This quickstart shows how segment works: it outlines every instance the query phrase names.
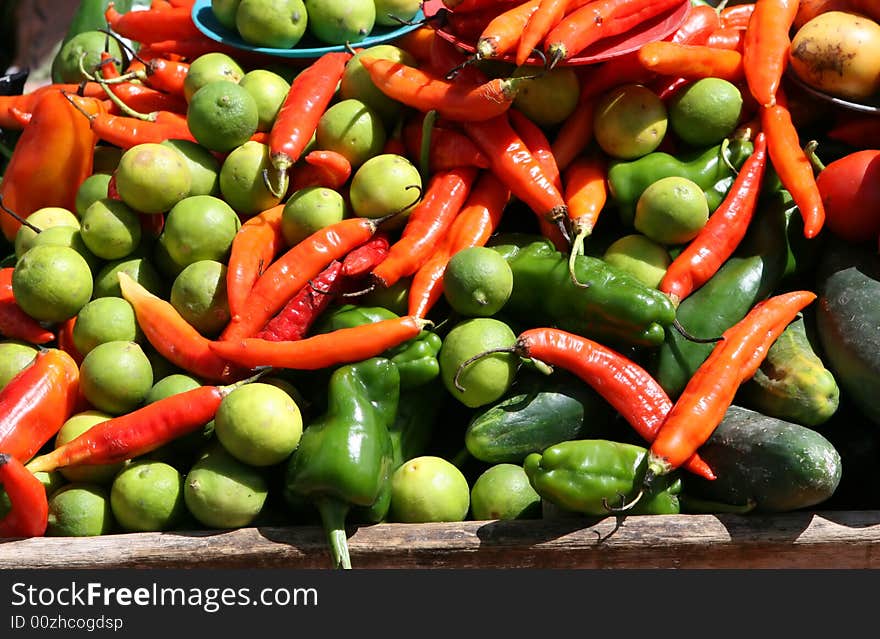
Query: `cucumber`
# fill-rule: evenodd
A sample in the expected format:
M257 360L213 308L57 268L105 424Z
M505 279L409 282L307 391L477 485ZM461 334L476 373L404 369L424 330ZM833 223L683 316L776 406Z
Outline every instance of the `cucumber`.
M841 456L828 439L816 431L800 425L773 418L733 404L707 442L699 450L699 454L716 474L716 479L710 481L690 473L683 474L683 494L687 497L734 506L752 506L755 512L786 512L814 506L828 500L834 493L841 479L842 469Z
M850 397L872 422L880 425L880 402L876 401L880 393L880 256L866 247L836 240L828 242L818 267L818 298L815 305L817 331L829 367L836 377L843 393Z
M487 463L510 463L521 464L528 454L542 451L551 445L577 438L598 438L612 430L613 412L605 400L583 381L563 371L557 371L550 376L532 372L522 377L503 398L473 414L465 431L465 447L474 458Z
M833 374L827 369L808 338L804 319L802 315L793 320L770 348L758 371L739 391L738 402L743 406L769 416L807 426L816 426L826 422L835 412L839 405L839 389Z

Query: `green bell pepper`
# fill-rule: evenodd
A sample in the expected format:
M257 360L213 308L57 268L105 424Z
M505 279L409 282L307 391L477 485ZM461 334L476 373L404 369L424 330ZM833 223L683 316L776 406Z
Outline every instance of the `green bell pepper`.
M672 176L686 178L696 183L706 195L710 214L718 208L736 178L736 172L753 152L753 142L735 137L731 141L703 149L688 150L676 156L664 152L656 151L631 161L614 161L609 164L608 179L609 195L619 211L621 221L628 227L632 227L637 201L646 188L660 179Z
M602 439L583 439L565 441L547 448L541 453L533 453L524 458L523 467L531 484L541 497L563 510L595 516L607 516L613 512L609 509L621 506L622 499L629 499L640 486L647 449L639 446ZM626 513L631 514L676 514L680 512L679 496L681 489L681 479L675 472L659 478L643 496Z
M291 495L303 498L316 506L327 534L334 566L347 569L351 567L345 528L347 517L352 509L359 509L363 518L376 523L384 517L390 504L390 478L392 471L393 451L389 428L395 419L399 397L399 376L395 365L387 358L372 358L358 363L342 366L334 371L329 382L327 411L304 429L299 445L288 462L285 488Z
M393 469L397 468L410 459L424 454L430 442L444 402L448 397L442 384L430 384L419 388L406 390L401 392L396 416L390 428L393 451Z
M439 374L439 363L437 359L442 343L440 336L430 330L422 330L418 336L386 351L383 356L389 358L397 366L402 390L419 387L435 379ZM359 306L347 303L327 312L315 328L315 333L324 333L343 328L348 328L399 317L395 313L383 307Z

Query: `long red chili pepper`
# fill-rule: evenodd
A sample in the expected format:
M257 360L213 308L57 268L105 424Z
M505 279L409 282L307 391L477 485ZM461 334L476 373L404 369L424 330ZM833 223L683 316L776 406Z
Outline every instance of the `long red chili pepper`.
M291 187L291 192L313 186L320 186L336 190L341 188L348 180L352 172L351 162L343 155L333 150L315 150L306 154L303 165L296 165L290 177Z
M692 292L704 284L732 254L744 236L753 216L760 193L766 165L767 150L766 135L760 131L754 139L754 151L745 162L719 208L711 215L707 223L668 267L658 289L668 294L676 305Z
M387 233L379 231L368 241L348 253L342 260L341 275L350 280L366 276L387 257L390 249L390 241Z
M239 312L232 319L221 335L220 340L252 337L278 312L291 297L317 275L332 261L343 257L354 248L362 244L373 236L383 218L374 219L354 217L346 219L319 230L292 247L276 259L255 282Z
M525 26L522 31L516 48L515 61L517 65L524 65L534 51L549 33L552 28L556 26L573 7L581 6L585 2L576 0L540 0L537 8L528 16Z
M484 153L478 148L470 138L451 126L434 126L430 140L429 163L432 171L445 171L457 167L470 166L480 168L488 168L490 164ZM407 154L412 158L419 158L422 141L424 115L419 113L407 121L403 128L402 135Z
M709 37L705 44L713 48L733 50L742 53L745 29L722 27L714 31Z
M531 79L525 76L510 78L496 78L478 86L446 80L420 69L386 59L363 55L359 60L369 74L374 84L387 96L424 113L435 110L439 117L458 122L487 120L502 114L509 109L522 85Z
M672 8L681 5L680 0L595 0L569 13L546 36L544 49L551 66L575 56L598 40L627 32L646 21Z
M10 339L22 340L32 344L45 344L55 339L54 333L46 329L37 321L20 308L15 299L12 287L13 266L0 269L0 334Z
M377 356L389 349L417 336L429 322L408 315L349 328L345 328L295 341L271 341L252 337L239 340L214 342L210 345L217 355L246 367L255 367L265 366L297 370L316 370L342 364L360 361Z
M271 319L255 337L269 341L291 341L303 339L317 318L329 305L339 292L341 283L342 261L334 260L315 278L293 296L276 316Z
M371 272L371 276L382 286L387 288L395 284L399 279L413 274L426 261L437 244L447 232L452 222L463 206L477 174L477 169L470 167L459 167L450 170L436 173L432 176L422 199L411 212L398 241L391 245L388 256Z
M769 158L782 184L790 193L804 221L804 235L808 238L814 238L824 226L825 210L810 161L800 144L799 136L786 105L784 93L780 89L774 106L760 109L761 127L766 135Z
M509 7L503 7L501 12L492 19L481 34L476 43L476 58L481 59L489 59L499 57L515 50L531 15L537 10L541 0L527 0Z
M722 27L727 28L747 29L751 17L755 9L755 2L747 3L729 6L725 6L719 13L720 22Z
M38 352L34 360L11 379L0 391L0 450L23 462L28 460L53 437L74 411L79 398L79 370L75 361L64 351L52 348Z
M690 6L684 21L673 35L670 41L681 44L705 44L712 33L722 26L718 11L713 7L706 5Z
M0 522L0 538L26 538L43 536L48 524L48 502L45 488L40 480L19 461L8 453L0 453L0 481L11 504L11 510Z
M169 9L137 11L129 11L121 14L114 8L114 2L109 2L104 15L111 30L122 37L141 43L147 43L175 39L183 39L200 35L200 32L193 22L190 9L186 7L177 7Z
M224 397L251 379L225 386L205 385L152 402L133 411L101 422L77 437L50 452L34 458L26 467L32 472L48 472L70 466L82 466L117 463L146 454L169 442L201 428L214 417Z
M317 128L318 122L335 94L338 83L352 54L345 52L331 52L322 55L294 78L269 133L270 160L277 174L273 184L280 185L287 171L299 158Z
M190 63L182 61L156 57L147 62L143 74L144 80L151 87L169 94L184 97L184 81L189 71Z
M443 279L448 262L452 255L465 248L484 245L497 228L511 195L509 189L490 172L482 172L474 184L465 203L453 222L447 234L425 263L414 273L408 294L408 314L417 317L425 317L430 310L443 294Z
M647 70L662 75L673 75L693 80L714 77L736 82L742 79L744 74L743 57L738 51L713 47L706 45L682 44L665 41L654 41L644 44L639 51L639 59Z
M73 329L76 322L77 316L73 316L59 325L57 331L57 348L67 353L74 361L79 366L82 362L84 357L76 347L73 338Z
M816 298L816 294L809 291L794 291L772 297L755 305L745 317L723 333L723 340L717 343L708 357L691 378L663 422L650 448L645 483L649 485L653 477L668 473L685 463L712 434L731 404L740 385L752 377L764 359L769 348L796 315Z
M198 377L211 382L240 380L245 375L238 368L215 354L210 347L210 340L201 335L196 329L187 322L169 302L151 293L126 273L120 272L118 276L122 295L133 307L138 325L146 338L159 354L178 367Z
M789 33L798 10L799 0L757 0L744 35L743 50L744 71L748 87L758 104L765 107L770 107L776 104L776 94L788 61L791 42Z
M525 143L512 127L508 118L505 114L486 121L478 122L464 122L462 125L465 131L489 159L492 165L492 170L501 181L544 222L549 222L552 229L559 219L566 219L568 215L567 208L562 195L553 182L553 178L547 176L540 163L532 154Z

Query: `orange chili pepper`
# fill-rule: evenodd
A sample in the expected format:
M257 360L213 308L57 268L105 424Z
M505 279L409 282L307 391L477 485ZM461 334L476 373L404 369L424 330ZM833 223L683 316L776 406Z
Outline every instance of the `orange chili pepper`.
M528 16L526 24L522 30L516 50L515 61L517 65L523 65L548 34L574 6L580 6L586 2L582 0L540 0L537 8Z
M607 200L607 168L603 156L594 153L580 156L573 161L566 170L564 176L564 198L568 208L572 231L572 252L581 254L584 241L591 233Z
M742 80L744 72L743 57L738 51L712 47L705 45L682 44L665 41L654 41L644 44L639 51L639 59L647 70L662 75L672 75L692 80L713 77L735 82Z
M350 161L343 155L331 150L316 150L308 153L305 157L302 165L296 167L292 173L290 188L292 192L311 186L321 186L335 190L341 188L348 180L352 172Z
M723 7L719 13L720 22L723 28L727 28L746 29L749 23L751 17L755 9L755 2Z
M734 50L742 53L745 29L731 28L724 27L716 30L711 33L705 45L715 48L722 49Z
M21 114L25 114L25 125L29 121L36 103L48 92L58 90L87 97L103 98L105 94L101 86L94 82L87 82L80 85L72 84L52 84L41 87L23 95L5 96L0 96L0 129L9 130L19 130L23 128Z
M202 35L194 23L191 16L191 9L185 6L157 10L151 9L140 11L130 11L120 14L115 8L113 2L109 2L104 14L106 20L111 30L120 36L139 43L147 43L175 39L182 39Z
M436 34L436 30L429 26L422 26L405 34L396 40L395 45L408 52L420 65L426 62L430 57L430 52L432 45L435 40L440 39Z
M744 35L743 50L744 72L749 90L760 106L771 107L776 104L776 93L779 88L784 70L787 66L791 42L789 33L799 6L799 0L757 0Z
M48 524L48 504L46 490L42 483L34 474L24 467L19 460L7 453L0 453L0 481L11 504L11 510L0 522L0 538L26 538L43 536Z
M719 14L714 7L706 5L698 5L690 7L683 23L675 32L670 40L675 43L686 44L705 44L711 33L721 26Z
M541 0L527 0L509 8L504 7L498 15L490 21L477 40L475 56L479 59L491 59L504 55L514 50L518 44L531 15L537 10Z

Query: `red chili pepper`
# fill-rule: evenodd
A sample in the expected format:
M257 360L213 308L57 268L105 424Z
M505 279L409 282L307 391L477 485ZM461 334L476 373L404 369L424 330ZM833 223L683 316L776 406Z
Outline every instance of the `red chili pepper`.
M144 80L154 89L173 95L184 97L184 82L189 70L190 64L186 62L154 57L147 62L144 72Z
M79 370L75 361L63 350L51 348L39 351L32 362L12 378L0 391L0 449L20 461L25 462L53 437L74 411L79 399Z
M565 15L574 9L585 4L585 0L540 0L537 8L528 17L519 39L516 50L515 61L517 65L523 65L547 36L551 30L562 20Z
M95 82L86 82L81 85L60 83L43 86L22 95L6 96L0 96L0 129L7 130L21 130L30 120L34 109L38 101L47 93L51 91L62 91L87 97L103 98L105 94L101 86Z
M164 229L165 221L165 214L140 213L139 211L138 215L142 232L142 236L154 239L158 239Z
M342 329L294 341L271 341L253 337L242 339L212 342L211 347L218 356L250 368L265 366L297 370L316 370L347 363L356 362L377 356L387 350L417 336L429 322L418 318L406 316Z
M749 23L751 17L755 9L755 2L730 6L726 6L720 11L719 16L722 27L729 28L746 29Z
M36 320L22 310L15 300L12 285L12 275L14 271L13 267L0 268L0 334L10 339L22 340L32 344L45 344L55 339L54 333L46 329Z
M36 104L31 121L19 137L0 183L0 196L4 205L25 219L33 212L43 207L56 206L74 210L77 191L82 183L92 172L96 138L88 123L67 99L60 89L47 92ZM7 240L13 241L21 223L8 215L0 215L0 227ZM101 108L99 100L92 100L89 107L96 110Z
M757 0L744 35L743 50L744 72L750 92L761 106L772 107L776 102L776 94L781 82L783 73L787 65L791 43L789 33L799 6L798 0Z
M655 81L648 85L651 90L666 104L682 88L690 84L692 80L686 77L664 76L658 76Z
M341 188L348 180L352 172L350 161L343 155L335 151L329 150L316 150L308 153L304 159L304 163L293 168L290 179L290 191L294 192L301 189L314 186L320 186L336 190Z
M559 190L554 184L552 176L547 176L541 164L532 154L525 143L511 126L509 119L506 114L481 122L466 122L462 125L465 131L489 159L492 165L492 170L501 181L505 183L512 193L532 210L544 224L541 226L556 229L557 220L568 218L567 207ZM554 244L558 244L558 239L554 237Z
M455 217L462 208L477 174L477 170L471 167L461 167L433 174L421 200L410 213L405 226L398 241L391 245L388 256L371 272L371 276L383 287L390 287L402 278L413 274L426 261L437 244L446 233Z
M639 51L639 58L646 69L658 74L678 76L693 80L714 77L736 82L742 79L744 72L743 57L738 51L711 47L706 45L689 45L663 41L654 41L644 44Z
M237 380L244 376L242 371L217 355L210 349L210 340L201 335L196 329L187 322L169 302L151 293L126 273L120 272L118 276L122 297L132 305L138 324L146 338L159 354L176 366L198 377L212 382Z
M269 134L270 160L279 176L279 185L287 171L299 158L317 128L317 124L333 97L348 60L353 56L347 52L333 52L324 54L296 76L278 113Z
M723 333L723 340L716 344L709 356L693 375L661 425L649 451L645 485L650 485L653 476L666 474L685 463L713 433L731 404L740 385L752 377L764 359L769 348L796 315L816 298L816 294L809 291L795 291L777 295L755 305L745 317Z
M568 14L546 37L544 49L551 66L577 55L596 41L627 32L648 20L668 10L681 4L680 0L597 0L587 4Z
M91 128L98 139L123 149L128 149L139 144L148 143L158 143L172 139L182 139L196 142L187 125L185 116L163 111L150 114L150 119L110 114L105 111L89 112L83 107L82 98L65 94L82 114L88 118Z
M690 6L684 21L671 38L671 42L682 44L705 44L712 33L721 27L721 21L718 11L713 7L706 5Z
M45 488L40 480L14 457L7 453L0 453L0 481L11 504L11 510L0 522L0 538L26 538L44 536L48 523L48 502Z
M269 341L293 341L303 339L317 318L329 305L340 291L342 266L342 261L334 260L315 278L293 296L276 316L271 319L255 337Z
M364 55L359 60L369 74L374 84L387 96L424 113L435 110L439 117L458 122L487 120L503 113L509 109L523 83L529 81L528 77L496 78L478 86L446 80L423 70L390 60Z
M470 138L451 126L435 125L430 139L429 164L432 171L446 171L454 168L470 166L480 168L488 168L490 164L484 153L478 148ZM407 154L412 158L419 158L422 145L422 138L424 114L417 113L404 125L402 136Z
M383 218L374 219L354 217L346 219L319 230L292 247L274 261L255 282L239 312L232 319L221 335L220 340L235 340L253 336L278 312L291 297L324 269L332 260L342 258L352 249L362 244L373 236Z
M481 59L489 59L499 57L515 50L531 15L537 10L541 0L528 0L504 8L492 19L481 34L476 43L476 58Z
M83 356L77 349L73 340L73 330L76 322L77 316L73 316L59 325L57 339L57 347L67 353L79 367L83 360Z
M484 245L497 228L510 197L510 190L490 172L483 172L476 180L462 208L454 220L447 234L425 263L414 273L408 294L408 311L411 316L424 318L443 293L443 279L448 262L452 255L465 248Z
M434 41L440 39L436 34L436 30L432 26L424 25L397 38L395 45L408 52L420 65L425 63L429 59L431 47Z
M732 254L744 236L753 216L761 190L766 165L767 147L765 134L759 131L754 141L754 151L745 162L719 208L710 216L707 223L668 267L658 289L668 294L676 305L711 278L718 269Z
M808 238L814 238L824 226L825 212L810 160L800 145L799 136L786 105L784 93L780 89L774 106L761 109L761 127L766 135L769 158L783 186L788 190L797 206L804 221L804 235Z
M191 18L191 9L184 6L169 9L136 11L130 11L120 14L115 8L113 2L109 2L105 11L104 15L110 29L120 36L139 43L148 43L167 40L188 38L201 34Z
M714 48L721 49L734 50L742 53L745 29L732 28L720 28L713 32L707 40L706 45Z
M349 252L342 260L342 274L345 278L352 279L366 276L384 260L388 255L390 247L390 242L388 234L380 231L362 245Z

